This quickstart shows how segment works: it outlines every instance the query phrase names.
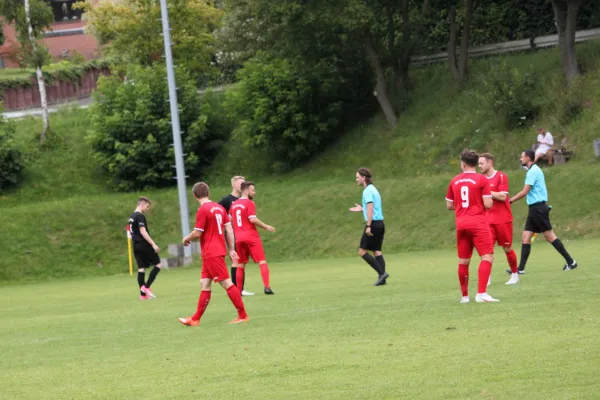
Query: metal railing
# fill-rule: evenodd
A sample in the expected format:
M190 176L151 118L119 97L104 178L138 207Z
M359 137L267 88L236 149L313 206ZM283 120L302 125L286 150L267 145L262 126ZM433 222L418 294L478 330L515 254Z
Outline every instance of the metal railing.
M479 57L514 52L530 50L532 47L529 38L523 40L519 40L473 47L469 48L469 58ZM448 52L435 53L435 54L412 57L412 65L420 65L429 64L444 61L448 59ZM536 48L541 48L552 47L558 45L558 35L548 35L535 38L533 42ZM600 28L585 30L576 32L576 42L581 42L600 38ZM459 54L458 48L456 54Z

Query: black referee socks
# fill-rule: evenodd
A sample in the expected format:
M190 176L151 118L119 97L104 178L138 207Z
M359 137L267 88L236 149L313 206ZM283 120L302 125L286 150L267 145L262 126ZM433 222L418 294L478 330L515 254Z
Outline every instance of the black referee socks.
M552 243L552 244L557 251L563 256L567 263L569 265L573 264L574 261L565 248L560 239L556 238Z

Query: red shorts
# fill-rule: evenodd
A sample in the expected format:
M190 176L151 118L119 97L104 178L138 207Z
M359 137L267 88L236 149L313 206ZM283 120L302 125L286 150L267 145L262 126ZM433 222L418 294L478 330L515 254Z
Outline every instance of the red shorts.
M224 255L219 257L215 257L204 259L202 261L201 279L211 279L215 282L219 282L224 280L229 279L229 275Z
M500 224L494 224L490 225L490 229L492 237L492 241L502 247L511 247L513 239L513 226L512 222L507 222Z
M264 249L262 243L260 239L251 241L243 242L236 242L236 251L238 255L240 265L241 264L247 264L249 260L249 256L251 256L254 262L257 263L265 260L265 254Z
M456 234L457 240L458 258L470 259L473 252L473 248L475 248L480 256L489 254L493 254L494 246L494 242L492 239L491 231L488 225L480 226L482 227L457 230Z

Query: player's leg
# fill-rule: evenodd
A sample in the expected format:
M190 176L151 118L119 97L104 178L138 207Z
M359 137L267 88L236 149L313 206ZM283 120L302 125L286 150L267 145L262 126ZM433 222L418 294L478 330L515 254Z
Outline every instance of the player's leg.
M233 280L232 278L232 283L237 287L240 292L240 294L243 290L244 283L245 279L245 269L246 263L238 263L236 267L236 275L237 273L236 279L234 284Z
M537 219L538 219L535 207L530 207L521 240L522 245L521 250L521 255L518 268L518 273L523 275L531 250L531 245L533 234L543 232L538 228Z
M499 245L500 243L499 239L498 241L499 233L499 225L497 224L491 224L490 226L489 224L490 234L492 238L492 242L495 244L497 241ZM491 273L488 279L487 286L491 286Z
M191 317L179 318L179 321L183 324L187 326L198 326L201 318L205 311L210 301L212 292L211 287L212 279L210 271L206 268L205 261L207 260L203 260L203 264L202 269L201 278L200 282L201 290L195 314Z
M458 276L459 284L462 296L460 303L466 304L470 302L468 293L469 273L469 266L473 248L473 243L467 230L457 230L456 233L458 257Z
M248 243L248 247L250 255L255 263L259 263L259 266L265 294L270 295L274 294L271 288L270 283L270 272L266 258L263 245L261 239Z
M150 298L143 290L145 283L145 271L146 267L150 265L147 260L146 254L142 246L138 246L134 245L134 255L138 268L137 280L139 289L140 297L141 300L145 300Z
M500 300L495 299L488 294L486 289L488 280L491 273L494 256L494 244L489 227L486 226L472 231L474 246L481 258L478 270L478 292L476 298L476 302L495 302Z
M145 268L138 268L137 280L140 294L140 300L144 300L149 298L143 290L145 283Z
M374 257L370 253L369 255L369 250L371 250L371 245L370 236L366 235L366 233L363 229L363 234L360 241L359 250L358 254L379 276L384 275L380 265Z
M512 247L513 231L513 226L511 221L503 224L495 225L495 233L498 245L502 247L505 253L509 265L509 269L505 271L511 274L509 281L505 284L511 285L519 282L518 273L517 257L515 252Z
M246 312L244 304L242 298L241 293L231 280L227 277L226 279L220 280L218 282L226 291L229 298L232 303L236 309L238 313L238 317L230 322L230 324L235 324L248 321L249 318ZM226 266L224 268L227 272ZM223 259L224 266L225 264Z
M565 266L563 268L564 272L570 270L577 268L578 264L570 255L564 246L562 242L556 235L553 231L553 230L542 232L545 238L556 250L558 252L562 255L566 262Z
M373 242L373 250L375 258L380 267L380 274L376 283L375 282L375 286L385 285L390 274L386 272L386 267L385 260L382 253L382 246L384 238L385 231L385 227L383 222L372 222L372 232L373 236L371 238Z
M150 273L149 277L144 286L142 290L146 295L151 297L156 299L156 297L152 290L150 289L157 276L161 270L162 266L160 261L160 257L154 251L151 256L151 262L154 267Z

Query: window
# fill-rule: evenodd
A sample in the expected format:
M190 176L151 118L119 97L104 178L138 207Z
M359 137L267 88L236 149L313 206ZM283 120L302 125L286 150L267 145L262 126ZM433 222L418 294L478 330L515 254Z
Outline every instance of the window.
M78 0L47 0L49 3L53 11L55 22L62 22L77 21L81 20L82 10L76 9L71 8Z

